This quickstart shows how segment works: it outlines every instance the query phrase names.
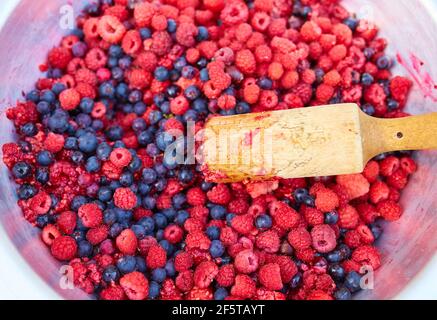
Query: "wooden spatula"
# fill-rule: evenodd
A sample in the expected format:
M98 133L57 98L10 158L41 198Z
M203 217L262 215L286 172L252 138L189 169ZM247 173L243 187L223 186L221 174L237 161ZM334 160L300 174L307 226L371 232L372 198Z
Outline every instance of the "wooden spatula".
M362 172L367 162L376 155L390 151L413 150L437 148L437 113L393 119L379 119L367 115L355 104L339 104L334 105L229 116L210 118L205 127L202 151L206 176L210 181L223 182L234 182L246 179L257 180L268 179L274 177L289 178L325 176L358 173Z

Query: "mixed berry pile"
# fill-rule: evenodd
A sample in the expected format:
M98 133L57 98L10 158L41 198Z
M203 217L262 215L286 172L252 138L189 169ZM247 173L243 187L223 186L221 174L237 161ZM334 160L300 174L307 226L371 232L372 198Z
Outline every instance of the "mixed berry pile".
M411 81L391 74L392 60L383 53L388 43L378 36L378 28L372 22L356 19L336 0L166 0L147 2L120 0L101 0L88 6L77 20L77 28L48 53L47 62L40 68L46 73L23 100L7 110L7 116L14 123L18 136L17 142L3 145L3 159L18 186L18 204L29 222L42 229L41 237L55 258L73 266L75 286L102 299L348 299L359 290L364 267L378 269L382 262L375 242L381 234L380 220L395 221L401 217L400 194L417 166L408 153L384 154L370 161L361 175L221 184L205 181L199 165L179 165L162 154L175 138L170 131L186 132L187 120L194 120L198 131L210 116L296 108L343 102L358 103L367 114L382 117L402 117Z

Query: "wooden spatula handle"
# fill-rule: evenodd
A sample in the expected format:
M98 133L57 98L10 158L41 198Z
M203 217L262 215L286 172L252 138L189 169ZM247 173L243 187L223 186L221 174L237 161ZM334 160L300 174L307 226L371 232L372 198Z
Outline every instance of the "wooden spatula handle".
M360 112L360 120L363 143L363 152L364 160L368 160L377 155L385 152L409 150L414 150L437 149L437 113L431 113L429 114L392 119L380 119L369 116Z

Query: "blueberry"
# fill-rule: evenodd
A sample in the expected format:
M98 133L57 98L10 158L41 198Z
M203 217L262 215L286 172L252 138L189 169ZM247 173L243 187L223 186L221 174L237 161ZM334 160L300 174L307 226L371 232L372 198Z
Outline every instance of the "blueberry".
M160 66L155 69L154 74L155 79L161 82L167 81L169 78L169 70L162 66Z
M181 182L186 183L187 183L191 182L194 177L194 173L189 169L183 169L179 171L178 178Z
M307 205L305 206L314 207L315 205L315 200L311 195L308 195L304 196L302 200L303 204Z
M39 215L36 220L36 225L40 228L42 228L46 226L49 222L49 216L46 214L42 215Z
M100 98L104 98L113 99L115 96L115 89L112 83L107 81L105 82L103 82L99 87L99 92Z
M182 210L178 211L176 216L175 219L175 223L181 226L182 226L189 217L189 213L185 210Z
M346 274L344 268L339 265L340 264L335 263L328 266L328 273L332 276L334 280L339 281L340 281L344 278Z
M174 267L174 262L172 260L168 260L165 266L165 270L168 277L174 277L176 274L175 265Z
M145 168L142 173L143 181L148 184L151 184L155 182L157 178L157 174L156 171L151 168Z
M186 195L182 193L179 193L174 196L173 197L172 202L173 206L177 209L181 209L184 204L186 203L187 199L186 200Z
M228 291L224 288L223 287L218 287L214 293L214 300L223 300L229 295Z
M212 207L210 211L210 214L213 219L218 219L216 220L222 219L224 218L227 212L226 208L222 206L218 205L216 205Z
M32 137L35 136L38 132L37 126L33 123L29 122L21 126L20 130L23 135L28 137Z
M67 137L65 140L64 144L64 148L68 150L77 150L78 146L78 141L76 137Z
M143 95L141 91L139 90L134 90L129 93L128 100L129 102L134 104L135 103L142 101Z
M339 218L338 213L337 211L333 210L333 211L325 213L325 217L324 220L325 224L329 224L332 225L337 223Z
M233 213L228 213L226 216L226 221L228 225L230 225L232 220L236 215Z
M109 234L111 238L115 238L122 232L123 228L123 226L119 223L115 223L110 227Z
M93 156L89 158L88 158L85 165L85 169L89 172L93 173L99 171L101 167L101 164L97 157Z
M76 164L80 164L84 161L85 157L83 153L79 151L74 151L71 156L71 160Z
M172 135L165 131L161 131L163 132L159 132L156 137L156 145L161 151L165 151L174 141L174 137Z
M335 291L334 296L336 300L350 300L352 297L351 293L347 288L343 287Z
M225 249L221 241L219 240L214 240L211 242L210 249L210 253L213 258L221 257L224 254L225 250Z
M156 282L161 283L165 280L166 276L166 272L164 268L157 268L152 271L152 280Z
M111 146L110 146L105 142L100 144L99 144L96 150L96 155L99 160L108 160L111 152L112 150Z
M273 85L273 84L272 80L266 77L263 77L258 80L258 84L262 89L267 90L271 89Z
M293 194L294 198L297 203L301 203L304 202L305 198L305 197L309 195L308 190L303 188L299 188L295 190Z
M66 131L68 126L68 115L65 111L61 110L57 109L59 110L55 110L55 111L51 117L49 117L47 125L51 131L59 133L62 133Z
M167 226L168 222L166 216L161 213L156 213L153 217L153 218L155 222L156 227L160 229L164 229Z
M367 103L362 106L363 113L364 112L368 115L373 116L375 112L375 109L373 105Z
M384 69L388 69L392 66L392 62L391 59L384 55L377 59L376 64L378 68L384 70Z
M96 136L94 134L90 133L86 133L78 138L78 146L80 151L87 153L91 153L95 152L98 146L98 140Z
M136 267L136 261L135 257L128 255L126 255L118 260L117 263L117 267L120 271L121 273L126 274L135 271Z
M141 38L143 39L141 40L145 40L151 38L152 34L151 30L148 28L144 27L139 30Z
M251 108L249 104L245 102L238 102L235 108L235 112L238 114L245 114L250 112L251 110Z
M138 224L144 227L145 233L147 235L148 235L152 234L155 228L155 221L153 218L149 217L143 217L145 218L141 218L138 222Z
M81 240L78 244L78 256L81 257L90 257L93 251L93 247L90 242L89 242L86 240Z
M205 82L209 80L209 74L207 69L205 68L204 68L200 70L200 80L203 82Z
M117 215L116 213L113 209L109 209L104 211L103 220L106 225L110 226L117 222ZM102 188L98 191L102 190ZM112 198L112 194L111 192L111 196ZM105 200L100 200L103 201ZM109 201L108 199L107 201ZM99 197L100 199L100 196Z
M338 250L340 255L343 260L349 258L351 254L351 250L346 244L342 244L338 246Z
M136 269L140 272L146 272L147 268L146 263L144 258L139 256L136 256Z
M55 102L56 100L56 96L53 91L49 90L44 90L41 92L40 99L42 101L44 101L50 104Z
M367 60L369 60L374 56L375 52L376 51L372 48L368 47L363 50L363 53Z
M37 90L33 90L29 92L28 92L26 96L26 98L29 102L30 101L37 103L40 99L40 92Z
M348 289L353 293L358 291L361 290L360 281L361 283L361 277L357 272L353 271L351 271L346 275L344 284L346 287Z
M398 108L399 107L399 103L396 100L392 99L388 99L387 104L388 109L391 111L392 111Z
M49 113L50 113L51 109L50 104L45 101L40 101L37 105L37 110L40 114L45 115Z
M113 265L109 265L109 266L105 268L102 274L102 276L103 280L107 283L111 283L116 281L119 279L120 275L120 273L118 269Z
M155 299L159 297L161 288L159 284L157 282L153 281L152 280L149 284L149 299Z
M342 22L346 25L353 31L356 29L359 23L359 20L355 18L349 17Z
M270 216L265 214L261 214L263 215L259 215L256 219L255 224L258 229L266 229L271 228L272 224L272 220Z
M28 184L24 184L20 186L17 192L18 198L22 200L27 200L35 196L37 192L37 189L33 186Z
M44 185L45 184L49 181L49 173L47 169L48 168L41 167L36 169L35 176L36 181Z
M155 208L156 204L156 199L152 196L147 196L142 199L142 203L144 208L149 209L151 210Z
M206 230L206 234L210 240L218 240L220 237L220 229L216 226L209 226Z
M15 177L19 179L23 179L29 176L30 176L32 169L31 165L26 162L20 161L15 164L12 169L12 172Z
M177 26L177 24L175 20L173 19L168 19L167 22L167 30L169 33L173 33L176 32Z
M370 227L370 229L375 239L375 240L379 239L382 233L383 233L383 229L380 225L376 224L372 224Z
M200 96L201 93L199 88L195 85L191 85L187 87L184 92L185 97L189 100L192 101L196 99Z
M361 82L364 86L368 86L372 84L374 81L374 80L373 76L368 73L363 73L361 78Z
M182 77L183 77L187 79L193 79L195 77L196 73L196 69L194 67L190 66L184 66L182 69L181 73Z
M213 183L205 181L202 181L200 186L202 190L203 191L205 192L210 190L213 186Z
M199 26L198 28L198 32L196 38L196 39L198 42L206 40L209 38L209 33L207 28L203 26Z
M37 155L37 163L42 166L48 166L52 164L54 160L54 157L52 153L46 150L41 150Z
M154 125L158 123L163 117L163 116L162 112L158 110L153 110L155 111L150 112L149 116L149 120L152 125Z
M100 187L97 194L98 199L103 202L107 202L111 200L113 195L113 190L112 192L111 188L107 187L103 186L105 187Z
M132 219L133 215L132 211L126 210L121 209L117 208L116 211L118 222L122 223L124 222L128 222Z
M70 207L73 211L77 211L81 206L87 203L87 199L83 196L81 195L77 195L79 196L75 196L71 202Z
M298 272L292 279L290 283L290 287L293 289L297 288L301 283L303 277L302 273Z
M326 258L329 262L336 263L337 263L343 260L342 256L338 250L336 250L327 254Z

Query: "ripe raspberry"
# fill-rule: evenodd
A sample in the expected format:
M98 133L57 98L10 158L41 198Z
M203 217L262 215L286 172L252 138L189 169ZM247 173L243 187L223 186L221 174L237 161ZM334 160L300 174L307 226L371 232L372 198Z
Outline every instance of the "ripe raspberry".
M173 224L171 224L165 228L164 231L164 238L172 244L176 244L180 242L183 238L184 234L183 229L177 225Z
M258 257L251 249L247 249L247 250L240 251L235 257L234 261L234 265L236 270L241 273L249 274L256 271L257 270L259 265L259 261Z
M361 174L352 174L350 175L343 175L336 178L337 183L345 189L348 194L350 199L354 199L363 196L369 192L370 185L366 178Z
M348 229L352 229L356 228L359 223L359 215L357 211L353 206L349 205L345 205L345 206L339 208L338 210L339 216L339 220L338 225L342 228Z
M387 178L387 184L391 187L400 190L405 188L408 182L408 174L402 169L397 169L393 174L388 177Z
M302 100L303 104L305 104L309 103L313 95L313 91L311 85L305 84L306 83L301 83L292 88L292 93L298 96Z
M245 235L249 234L254 228L254 220L252 216L248 214L243 214L245 215L240 215L236 216L231 220L231 224L232 228L236 230L239 233Z
M152 17L151 24L152 28L158 31L163 31L167 29L167 20L165 16L161 14L159 15L155 15Z
M326 103L331 99L334 94L335 91L333 87L330 86L325 84L322 84L318 86L316 92L316 98L322 103Z
M306 21L302 26L300 31L302 39L306 42L310 42L315 41L319 39L322 33L321 29L315 22L311 21Z
M65 211L58 215L58 216L56 224L61 232L68 235L72 234L76 227L77 217L75 213L71 211Z
M379 212L375 209L375 207L368 203L361 203L356 206L356 208L359 213L361 219L367 224L373 223L378 216L379 216Z
M338 42L341 43L345 43L343 44L348 45L351 43L353 35L352 30L346 25L341 23L337 23L339 24L334 25L332 31L332 32L336 37Z
M137 197L133 191L129 188L117 188L114 193L113 200L116 207L126 210L130 210L136 207L137 205Z
M254 8L259 9L257 10L268 12L272 11L272 10L274 6L274 1L272 0L255 0L254 3Z
M231 95L223 94L218 98L217 103L218 107L223 110L230 110L234 108L237 102L235 97Z
M116 245L119 250L124 254L128 255L132 255L136 252L138 244L138 241L134 232L130 229L124 229L116 239Z
M311 231L312 243L313 247L320 253L326 253L331 251L337 246L336 236L334 231L329 225L323 224L315 226Z
M194 282L196 286L197 287L202 289L207 288L208 288L218 273L219 269L215 263L211 261L204 261L198 265L194 273Z
M183 115L189 108L189 103L187 99L183 96L181 95L171 100L170 105L170 109L173 114L178 115Z
M126 32L126 28L120 21L117 17L107 15L100 18L98 25L97 30L100 36L106 41L110 43L118 43L123 37Z
M151 269L162 268L165 266L167 258L167 254L165 250L159 245L155 245L151 247L150 247L148 252L147 255L146 260L147 266L151 268Z
M151 3L147 2L143 2L136 4L134 10L134 16L135 24L139 27L147 27L151 25L152 19L155 14L155 9L153 5Z
M85 227L92 228L99 226L103 221L103 215L102 211L97 204L93 203L89 203L89 204L82 205L78 210L78 215L80 219L81 217L82 222Z
M271 20L269 15L268 15L264 12L255 12L252 17L251 22L251 24L255 30L262 32L265 32L268 28L270 24Z
M408 157L404 157L400 159L400 166L407 174L411 174L415 172L417 170L417 166L415 162L412 158Z
M186 270L179 273L175 280L175 284L177 288L183 292L187 292L191 290L194 286L193 271L190 270Z
M64 136L60 135L61 134L56 134L52 132L49 132L44 142L44 145L45 149L53 153L56 153L62 150L64 145L64 140L65 142Z
M105 15L109 15L117 17L120 21L124 21L128 19L129 13L125 5L120 5L116 4L116 5L106 8L104 12Z
M379 165L380 165L380 174L385 177L391 176L395 171L397 171L400 166L400 162L398 158L394 156L389 156L381 161Z
M259 280L260 282L266 289L271 290L281 290L283 286L280 269L279 265L275 263L270 263L261 267L258 273Z
M208 200L216 204L225 205L231 200L231 194L229 188L225 185L227 184L217 184L217 185L207 192L207 196Z
M371 244L374 242L375 238L372 232L368 226L364 225L361 225L355 230L359 233L361 242L364 244Z
M387 200L380 202L377 206L377 210L384 219L388 221L396 221L400 219L402 213L402 209L400 205L397 203L391 200Z
M329 56L334 63L342 60L346 57L347 53L347 49L345 45L341 44L334 46L329 52Z
M130 30L125 33L125 34L122 41L122 45L123 51L130 55L133 55L137 53L142 47L142 40L140 34L137 30Z
M271 90L262 90L260 96L259 100L259 104L263 109L267 109L270 110L274 108L278 105L278 97L275 91Z
M182 23L178 25L176 32L176 41L181 45L186 47L190 47L194 46L196 42L195 38L198 32L198 30L196 26L192 23Z
M257 102L258 101L261 90L259 86L256 84L252 84L244 86L243 91L243 96L246 102L250 104L253 104Z
M333 210L339 206L339 200L337 194L333 191L329 189L325 188L324 189L316 192L316 196L315 201L316 208L324 212L329 212Z
M56 47L51 50L48 55L48 63L54 68L65 69L68 65L72 58L72 55L69 49L61 47Z
M149 293L149 284L147 278L141 273L137 271L134 271L123 276L120 280L120 284L124 291L127 297L131 300L143 300L147 298Z
M88 52L85 58L86 67L94 71L98 70L106 65L107 61L107 57L104 51L99 48L94 48L89 51Z
M286 204L279 201L275 201L271 207L270 212L273 218L274 224L282 229L287 230L297 227L299 222L300 218L299 214L292 208Z
M96 245L104 241L108 236L109 230L108 226L104 225L97 226L99 227L89 229L86 234L86 238L92 245Z
M243 1L235 0L233 1L225 2L225 6L221 12L220 18L225 25L233 26L247 21L249 15L249 11L247 5Z
M59 236L54 239L52 244L51 247L51 252L53 256L57 259L61 261L67 261L73 259L76 255L77 250L77 246L76 242L72 237L68 236Z
M205 289L201 289L196 287L195 287L186 295L186 299L189 300L213 300L214 294L213 296L212 289L210 288Z
M256 283L247 275L237 275L235 278L235 283L231 289L231 294L241 299L249 299L255 295L256 291Z
M117 285L113 285L115 286L109 286L103 289L100 294L100 298L103 300L124 300L126 297L124 291L122 287Z
M209 238L201 231L194 231L189 233L188 233L185 240L186 246L188 250L198 248L196 249L204 250L208 250L210 247L211 242Z
M185 271L189 269L193 266L193 260L192 255L188 252L183 251L183 252L178 253L175 257L174 262L175 269L176 271L181 272Z
M352 260L356 262L361 264L362 266L365 265L369 266L373 268L373 270L376 270L381 266L380 255L378 251L375 247L371 246L361 246L354 250L352 254Z
M296 45L290 40L286 38L276 36L271 40L270 44L272 48L273 48L275 52L284 53L282 54L288 55L288 59L289 57L290 52L292 52L296 49ZM293 69L289 67L287 69Z
M376 204L383 200L387 200L389 196L390 190L388 186L384 182L380 181L376 181L371 185L369 193L370 201L375 204Z
M235 36L237 40L243 43L247 41L250 37L251 36L253 31L251 25L247 23L243 23L239 24L235 31Z
M159 31L152 34L152 43L150 49L152 52L159 56L162 56L169 52L171 48L172 42L172 40L168 32L164 31Z
M239 70L245 74L251 74L255 72L256 68L256 61L254 56L250 50L246 49L237 52L235 58L235 64Z
M390 91L391 93L393 98L399 102L401 106L405 103L409 92L412 86L412 81L407 78L399 76L396 76L391 80L390 85Z
M303 227L299 227L299 228L292 229L288 234L287 239L291 246L296 250L303 250L308 248L311 246L312 240L311 236L307 229Z
M297 274L298 270L296 265L292 259L288 256L282 255L284 256L276 256L274 260L274 262L278 264L280 268L281 278L283 283L289 283L296 274Z
M221 229L220 237L220 241L226 246L229 246L236 243L238 239L238 235L236 231L235 231L230 227L225 227Z
M268 230L268 231L263 232L257 236L256 240L256 244L259 249L263 250L268 253L274 253L278 252L280 245L280 239L276 231L272 230Z
M150 86L152 82L152 77L151 73L141 69L133 69L127 74L130 87L136 89L142 89L146 88Z
M235 273L233 265L229 264L225 265L223 265L219 270L215 279L218 285L222 286L223 287L229 287L233 285L235 281Z
M365 178L371 183L375 182L377 179L378 178L380 169L379 166L378 162L371 160L373 161L369 161L364 169L363 173L362 173Z
M72 88L71 89L67 89L61 92L59 96L59 100L62 108L65 110L69 111L74 109L79 105L81 98L80 94L78 93L76 89Z

